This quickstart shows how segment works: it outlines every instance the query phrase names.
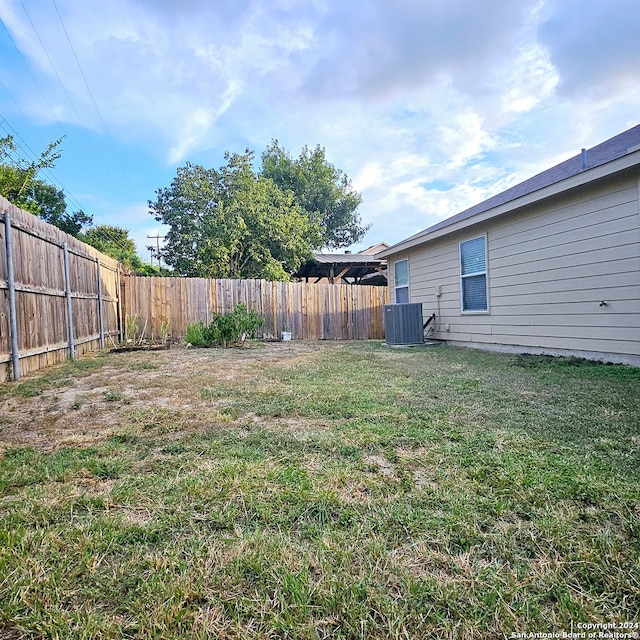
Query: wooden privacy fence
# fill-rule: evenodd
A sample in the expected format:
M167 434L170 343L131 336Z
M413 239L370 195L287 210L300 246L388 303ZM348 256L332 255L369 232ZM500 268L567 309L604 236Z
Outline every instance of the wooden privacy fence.
M169 324L169 333L174 338L182 337L189 323L200 320L207 324L213 312L226 313L242 302L265 318L262 335L278 337L284 331L289 331L294 339L384 339L383 312L387 297L387 287L338 284L320 284L223 279L139 277L122 274L116 261L35 216L16 207L0 196L0 383L96 349L112 346L123 340L125 315L136 318L146 337L160 336L163 325Z
M105 346L105 341L121 332L119 300L120 270L116 261L29 213L21 210L0 196L0 383L10 378L17 379L29 372Z
M387 287L339 284L315 284L298 282L274 282L263 280L243 280L191 278L167 278L128 276L123 279L123 300L124 312L128 318L137 318L140 329L144 329L145 337L159 336L163 323L169 323L169 333L174 338L182 336L188 324L200 320L208 324L213 313L224 313L232 310L237 303L245 303L249 310L256 310L266 320L261 330L263 336L279 337L282 331L290 331L293 339L384 339L383 315L387 300Z

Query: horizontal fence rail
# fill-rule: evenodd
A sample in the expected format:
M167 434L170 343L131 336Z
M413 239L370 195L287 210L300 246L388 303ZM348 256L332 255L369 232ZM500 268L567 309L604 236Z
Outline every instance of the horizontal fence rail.
M199 320L208 325L213 313L227 313L240 303L246 304L249 310L255 310L266 320L260 332L263 337L279 337L283 331L291 332L293 339L330 339L341 340L384 339L383 317L384 306L387 302L387 287L339 284L315 284L299 282L276 282L254 279L246 280L128 276L123 279L123 305L126 318L134 319L144 337L160 336L164 327L169 326L169 334L175 339L182 337L188 324Z
M0 314L0 383L10 379L16 380L30 372L104 346L105 339L120 340L121 318L118 262L35 216L16 207L0 196Z

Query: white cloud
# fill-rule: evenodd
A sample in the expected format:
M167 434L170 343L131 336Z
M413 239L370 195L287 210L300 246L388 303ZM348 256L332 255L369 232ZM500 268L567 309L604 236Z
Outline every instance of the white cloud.
M451 0L351 3L334 0L183 0L113 0L101 3L56 2L106 126L123 157L132 148L164 163L162 177L151 177L144 193L131 201L140 202L166 181L167 168L196 157L217 167L225 150L242 151L246 145L260 151L275 137L295 155L303 145L325 145L328 159L348 174L363 195L362 216L375 227L364 242L395 241L464 208L579 151L637 123L640 104L640 43L633 29L640 15L636 0L611 0L611 4L587 0ZM102 125L50 0L32 0L25 4L47 51L42 49L19 0L0 0L0 15L38 80L36 87L18 61L3 81L33 124L62 122L102 133ZM50 57L74 106L62 90L46 55ZM134 170L141 174L152 169L139 163Z
M353 179L353 184L354 188L360 191L376 186L382 183L384 178L383 168L380 163L373 161L375 162L369 162L363 166Z
M505 74L500 80L502 88L501 107L504 112L517 114L529 111L552 96L559 82L559 77L551 62L547 51L537 44L531 44L521 49Z
M450 119L451 124L441 126L440 131L448 156L447 168L454 169L461 167L485 151L494 148L496 144L489 132L484 129L482 121L479 115L471 111L467 111L453 115Z

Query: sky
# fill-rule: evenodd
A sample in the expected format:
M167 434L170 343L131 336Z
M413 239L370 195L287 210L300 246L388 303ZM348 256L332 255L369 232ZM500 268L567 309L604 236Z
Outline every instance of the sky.
M363 198L358 214L371 229L354 251L382 242L393 244L640 122L640 2L633 0L307 0L0 0L0 137L12 134L22 156L33 159L52 141L64 136L61 159L42 178L64 189L71 212L80 209L94 216L94 223L118 225L129 230L144 260L163 229L148 211L157 189L168 187L178 168L189 162L216 168L224 164L224 153L254 149L257 159L274 138L295 157L305 147L324 146L328 161L346 173Z

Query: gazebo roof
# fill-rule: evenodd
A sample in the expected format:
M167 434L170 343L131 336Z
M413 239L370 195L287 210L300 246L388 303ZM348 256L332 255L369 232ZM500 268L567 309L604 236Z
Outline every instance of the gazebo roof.
M312 258L302 265L293 276L300 278L327 278L332 281L351 278L355 281L359 281L365 276L376 273L381 274L386 268L386 260L376 259L372 255L361 253L354 254L348 253L314 253Z

